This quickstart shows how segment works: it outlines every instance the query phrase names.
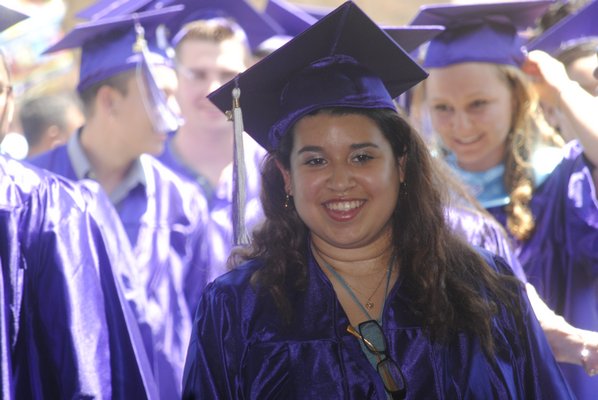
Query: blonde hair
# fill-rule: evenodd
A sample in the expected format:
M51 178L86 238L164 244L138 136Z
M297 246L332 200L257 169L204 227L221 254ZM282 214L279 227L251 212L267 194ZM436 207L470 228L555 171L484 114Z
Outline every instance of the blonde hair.
M504 162L505 167L504 180L505 187L510 196L510 203L506 206L507 222L507 230L516 238L520 240L528 240L534 230L535 222L530 207L530 203L534 193L533 168L531 161L531 157L535 148L540 145L557 146L562 147L564 143L562 139L558 134L546 121L540 106L538 95L528 78L520 69L513 66L497 65L496 67L500 78L508 85L512 92L513 109L510 133L507 138L506 151Z
M495 64L496 70L499 78L509 87L512 97L513 110L509 133L506 140L504 184L510 198L510 202L506 207L507 222L506 227L509 233L518 240L528 240L534 230L535 222L530 207L535 185L531 157L535 148L542 145L562 147L564 143L558 132L547 123L539 103L538 94L525 74L518 68L514 66ZM425 81L415 88L413 95L414 103L410 114L416 121L420 131L425 131L424 126L427 115L425 107L420 106L424 103L425 95ZM445 149L439 148L438 140L433 140L429 143L436 146L437 154L443 154Z

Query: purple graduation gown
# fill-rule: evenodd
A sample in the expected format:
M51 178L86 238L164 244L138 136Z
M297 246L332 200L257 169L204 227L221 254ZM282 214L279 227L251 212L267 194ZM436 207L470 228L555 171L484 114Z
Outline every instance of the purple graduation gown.
M598 204L596 190L592 178L592 167L584 158L581 145L576 141L572 141L564 149L564 158L547 179L535 191L531 206L536 223L535 232L527 242L516 242L516 253L523 267L528 280L551 309L562 316L571 324L579 328L598 331ZM578 399L595 399L598 395L598 377L589 377L582 367L569 364L560 364L564 374ZM504 226L506 219L503 207L488 209Z
M501 256L511 268L516 277L523 282L528 282L523 269L514 252L514 250L505 230L491 216L487 216L476 210L470 207L455 205L446 210L447 220L453 231L464 239L470 244L487 250L494 254Z
M233 246L232 207L233 185L233 173L231 164L223 173L217 188L210 188L205 178L197 174L183 163L175 153L170 141L159 159L165 165L184 178L198 184L207 195L212 223L210 244L211 242L212 260L208 282L227 271L226 263ZM245 222L247 229L251 230L263 220L263 212L260 199L261 183L261 165L266 154L265 150L248 135L243 134L244 153L246 168L246 197Z
M0 292L2 303L0 321L0 393L3 399L100 398L110 399L157 398L157 393L135 320L121 290L119 277L114 274L109 253L97 223L92 217L88 207L95 207L96 200L87 188L63 180L0 155Z
M272 298L267 294L258 296L249 282L251 274L262 265L257 261L251 261L215 280L204 292L197 312L185 368L183 398L206 399L269 399L273 398L304 399L387 399L382 381L362 350L357 339L346 331L349 321L337 299L331 283L308 251L308 286L305 292L289 292L296 314L290 326L283 328ZM450 399L461 398L484 399L566 399L572 397L525 295L519 292L524 318L523 330L519 330L510 314L502 311L494 320L496 349L495 366L484 356L478 340L463 332L447 345L431 342L417 318L409 311L402 282L398 281L389 294L382 317L382 326L388 341L389 353L401 368L406 380L408 399ZM508 268L501 258L483 253L490 265L506 272Z
M137 185L115 207L132 244L140 279L145 288L147 299L145 319L152 328L153 344L153 370L162 398L180 398L182 373L191 330L192 316L209 274L210 259L209 240L209 219L206 201L199 189L192 183L186 182L151 156L143 155L140 159L145 173L146 185ZM71 179L78 179L67 151L67 146L60 146L33 159L31 163Z

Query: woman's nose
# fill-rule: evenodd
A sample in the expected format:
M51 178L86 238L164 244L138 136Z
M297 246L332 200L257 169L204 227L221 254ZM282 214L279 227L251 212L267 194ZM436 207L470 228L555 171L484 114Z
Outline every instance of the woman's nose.
M328 180L330 188L335 191L340 192L344 192L353 186L354 182L353 178L353 174L350 167L346 165L342 164L343 165L332 165L330 175Z

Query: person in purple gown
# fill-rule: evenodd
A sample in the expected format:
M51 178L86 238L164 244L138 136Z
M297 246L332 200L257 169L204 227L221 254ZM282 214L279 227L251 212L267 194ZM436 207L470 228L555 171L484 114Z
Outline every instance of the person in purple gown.
M207 1L181 1L185 6L185 12L166 24L173 33L172 44L175 52L176 68L179 83L176 95L184 122L165 147L164 153L158 159L182 176L194 182L206 193L213 223L211 279L227 271L226 262L231 250L236 243L233 234L233 137L230 121L206 98L207 94L247 68L251 64L252 51L259 43L277 32L272 23L260 14L249 2L230 0L211 0ZM264 219L259 198L260 184L259 170L266 151L245 133L242 140L244 162L248 165L246 169L245 212L244 223L250 230Z
M77 47L82 47L80 77L77 89L83 101L87 122L67 143L31 160L33 164L74 180L92 179L98 182L116 210L134 254L137 276L145 290L146 302L144 320L151 328L151 338L146 344L162 399L180 397L183 366L191 329L191 319L201 291L207 282L210 264L209 219L206 199L194 184L184 181L153 157L161 152L169 132L177 129L178 116L170 105L167 94L174 91L176 76L168 59L158 51L156 27L183 8L175 6L160 10L104 18L80 24L48 51Z
M598 80L594 78L593 71L598 65L596 57L596 50L598 46L598 27L595 22L598 17L598 2L594 0L587 0L570 2L561 0L547 11L540 20L537 28L540 32L525 46L529 50L542 50L563 63L570 79L576 82L591 95L598 96Z
M504 227L514 241L515 251L528 279L549 308L579 330L570 337L567 349L557 349L563 372L577 397L583 399L594 398L598 390L598 380L595 376L598 357L598 311L596 307L598 278L598 253L594 250L598 239L598 209L595 166L598 161L596 128L588 123L590 101L582 107L572 107L571 115L585 110L585 126L582 118L574 139L561 148L561 137L544 121L537 100L576 104L572 99L592 96L567 78L565 68L543 52L523 53L517 31L532 22L551 2L522 2L458 5L436 5L423 8L414 20L414 24L438 23L448 28L432 40L427 50L423 65L431 74L424 84L424 105L430 117L432 127L442 142L442 153L452 168L482 204Z
M88 185L78 185L0 154L0 396L4 399L41 398L156 399L157 392L134 312L128 307L137 302L126 298L123 290L124 280L131 276L126 261L116 255L120 248L117 243L108 243L95 216L95 207L100 207L104 199L95 195ZM13 96L6 58L0 52L0 140L4 137L12 116ZM0 5L0 32L25 16Z
M253 232L250 246L234 252L236 267L207 286L198 306L185 368L183 398L324 398L329 399L510 398L573 398L520 285L503 258L472 248L446 225L443 189L434 175L433 162L423 141L397 111L393 99L428 75L388 36L352 2L347 2L278 50L209 96L222 111L230 109L231 96L239 96L245 130L270 151L262 167L262 200L266 221Z

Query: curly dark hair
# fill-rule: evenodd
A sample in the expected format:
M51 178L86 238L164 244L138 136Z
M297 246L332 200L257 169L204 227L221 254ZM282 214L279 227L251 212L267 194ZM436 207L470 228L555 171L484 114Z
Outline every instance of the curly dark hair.
M419 316L433 338L441 340L448 339L459 331L468 331L478 336L487 354L492 354L494 347L492 335L492 318L499 311L501 303L520 317L515 292L518 280L498 273L488 266L477 252L450 230L445 220L445 195L441 190L441 179L425 144L412 127L394 111L381 109L327 108L314 113L329 113L335 115L360 114L372 119L380 128L391 145L397 159L405 156L405 173L406 193L402 193L392 217L393 235L393 250L400 260L400 272L410 296L412 311ZM262 226L254 231L250 249L238 250L233 256L235 261L258 258L263 261L263 267L254 273L251 280L257 290L265 290L273 297L282 315L291 320L293 311L289 291L300 291L306 287L308 278L306 253L308 236L308 229L292 206L285 208L285 194L283 177L276 164L277 160L285 168L290 168L290 156L293 144L293 130L284 136L278 148L268 154L262 168L262 189L261 198L266 219ZM283 247L271 243L285 243Z

